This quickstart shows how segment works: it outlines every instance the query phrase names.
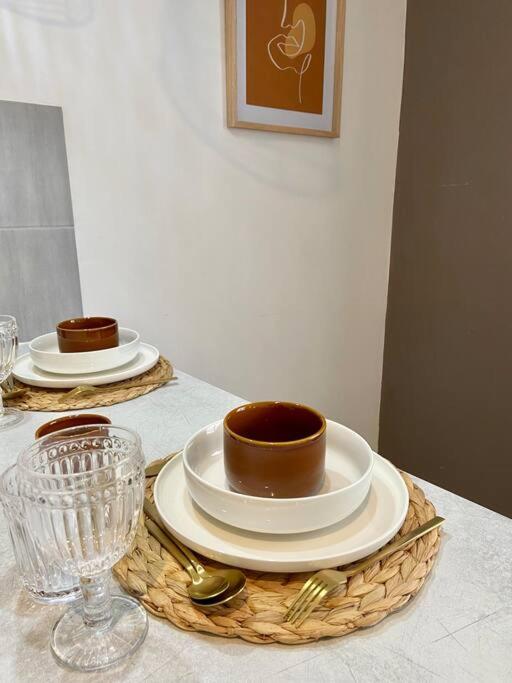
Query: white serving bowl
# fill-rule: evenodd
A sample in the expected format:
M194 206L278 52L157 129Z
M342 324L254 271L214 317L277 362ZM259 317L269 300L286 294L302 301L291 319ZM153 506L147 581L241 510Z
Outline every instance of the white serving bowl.
M357 509L366 498L371 484L374 456L370 447L363 438L343 425L327 420L326 477L323 488L318 495L299 498L265 498L240 494L230 490L225 477L223 459L223 420L205 426L190 438L184 447L183 459L186 482L190 495L197 505L214 518L237 528L262 533L289 534L308 532L329 526L346 518Z
M140 345L140 336L136 331L126 328L119 328L119 346L95 351L68 353L63 353L59 351L56 332L40 336L32 340L29 345L29 351L31 359L34 365L44 371L60 374L79 374L106 371L128 363L137 355Z

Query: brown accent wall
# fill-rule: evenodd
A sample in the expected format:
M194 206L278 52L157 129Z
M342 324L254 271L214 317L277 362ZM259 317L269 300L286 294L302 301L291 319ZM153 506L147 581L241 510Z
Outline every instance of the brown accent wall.
M395 199L380 424L380 452L409 471L504 514L512 516L512 1L500 0L409 0L406 31L406 52Z

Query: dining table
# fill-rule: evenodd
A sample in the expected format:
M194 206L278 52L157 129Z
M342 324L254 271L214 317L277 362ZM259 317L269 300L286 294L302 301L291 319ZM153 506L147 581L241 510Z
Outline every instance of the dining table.
M53 659L48 645L51 626L65 607L34 604L19 584L5 518L0 514L0 681L150 681L156 683L171 681L406 681L468 681L503 682L512 680L512 520L426 481L412 477L446 520L440 549L433 571L418 595L404 607L375 626L340 638L328 639L301 645L261 644L181 630L166 621L150 615L149 633L141 649L120 667L99 674L80 674L61 668ZM176 369L176 380L144 396L108 407L95 409L117 425L130 427L140 433L147 463L181 448L191 435L206 424L219 419L246 400ZM2 470L16 461L18 453L33 440L36 427L60 414L44 412L25 412L23 422L0 435L0 466ZM113 589L122 592L113 579Z

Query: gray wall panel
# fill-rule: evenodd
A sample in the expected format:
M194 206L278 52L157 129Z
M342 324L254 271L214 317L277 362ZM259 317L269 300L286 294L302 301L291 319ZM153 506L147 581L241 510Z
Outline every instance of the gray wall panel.
M0 312L16 315L20 328L20 339L27 340L51 330L60 319L82 314L82 308L62 113L61 107L0 101Z
M512 179L511 166L512 133L511 42L512 8L511 1L451 0L408 1L405 65L395 197L380 419L380 452L403 469L512 518L510 423L512 375Z
M51 331L58 321L81 314L82 309L74 231L72 227L64 228L4 229L0 230L0 253L1 257L0 278L0 312L16 316L20 329L20 340L28 340L38 335Z
M70 192L62 112L60 107L38 105L27 103L0 101L0 227L12 228L20 226L41 227L70 226L74 225Z

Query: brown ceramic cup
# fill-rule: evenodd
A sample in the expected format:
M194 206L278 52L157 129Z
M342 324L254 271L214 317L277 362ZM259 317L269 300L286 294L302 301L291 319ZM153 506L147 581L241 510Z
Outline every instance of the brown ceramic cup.
M317 494L323 484L325 473L326 421L320 413L304 405L285 402L255 402L233 409L224 419L224 462L226 477L231 488L239 493L261 497L292 498Z
M104 434L103 428L91 428L90 425L111 425L111 420L107 417L96 414L75 414L73 415L67 415L50 421L45 423L38 428L35 433L36 439L52 434L61 430L76 427L84 427L83 432L80 429L80 436L96 436Z
M89 352L111 348L119 345L119 339L118 324L116 320L108 317L84 317L66 320L59 323L56 328L59 349L61 353Z

